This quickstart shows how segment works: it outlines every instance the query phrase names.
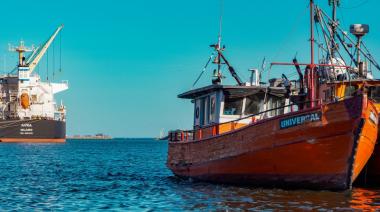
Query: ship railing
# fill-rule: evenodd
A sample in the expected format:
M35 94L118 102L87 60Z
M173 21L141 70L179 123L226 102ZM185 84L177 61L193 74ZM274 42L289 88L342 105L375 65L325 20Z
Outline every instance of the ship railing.
M241 118L232 121L221 123L217 123L206 126L200 127L196 127L192 130L177 130L169 131L168 136L168 140L172 142L183 142L200 140L210 138L231 132L252 124L255 124L262 121L278 116L289 113L306 111L312 109L307 105L311 105L311 102L315 102L316 103L314 108L320 108L322 104L321 100L319 99L314 101L308 101L302 102L306 109L298 110L300 109L294 110L294 106L299 107L300 103L295 103L270 109L254 114L245 116ZM279 110L286 109L284 108L289 108L288 112L277 114Z

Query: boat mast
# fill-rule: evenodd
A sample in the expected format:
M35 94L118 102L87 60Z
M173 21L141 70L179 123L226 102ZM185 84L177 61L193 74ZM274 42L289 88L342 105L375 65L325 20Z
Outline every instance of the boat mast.
M220 3L220 12L219 29L218 42L217 46L218 56L218 77L221 77L221 54L220 52L221 48L222 36L222 32L223 16L223 2L224 4L223 0L221 0Z
M315 42L314 35L314 4L313 0L310 0L310 39L311 61L310 65L313 66L314 66L314 40Z
M315 72L314 53L314 40L315 42L314 35L314 4L313 0L310 0L310 49L311 53L310 72L310 78L309 78L311 82L309 82L310 87L309 90L309 96L311 103L311 104L312 109L315 105L315 82L314 75L315 77L314 70Z
M221 48L222 42L222 33L223 15L223 2L224 4L223 0L220 0L220 11L219 24L219 28L218 41L215 47L215 49L217 52L217 56L214 61L215 64L217 64L217 69L215 74L214 72L214 76L217 79L213 80L213 84L221 84L222 82L221 65L222 67L221 58L221 51L223 51L222 46Z
M216 44L210 45L210 47L213 47L217 53L217 55L213 63L218 65L217 66L217 70L214 70L215 74L214 75L215 79L211 80L213 84L221 84L222 82L223 74L222 76L221 69L222 65L226 65L227 66L229 71L232 76L236 81L239 86L240 86L244 85L243 81L240 78L233 67L231 65L224 55L223 54L224 49L225 51L225 46L223 45L222 47L222 33L223 13L223 6L224 1L222 0L220 2L221 7L219 24L219 28L218 43Z

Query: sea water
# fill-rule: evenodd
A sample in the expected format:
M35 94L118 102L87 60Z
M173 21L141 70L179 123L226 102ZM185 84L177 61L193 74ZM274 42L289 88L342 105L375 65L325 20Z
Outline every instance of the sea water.
M165 165L167 149L167 142L150 139L120 139L118 140L69 140L64 144L0 144L0 210L20 210L24 211L45 210L57 211L64 210L75 210L92 211L108 209L123 211L140 211L163 210L167 211L198 210L212 211L217 210L227 211L260 210L317 210L334 209L338 210L359 209L380 209L380 189L354 188L352 192L337 192L321 191L266 189L242 187L195 182L175 178Z

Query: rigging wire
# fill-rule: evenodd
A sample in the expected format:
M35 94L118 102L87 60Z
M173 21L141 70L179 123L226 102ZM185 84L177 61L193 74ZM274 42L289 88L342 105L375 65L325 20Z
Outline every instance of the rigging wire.
M363 56L369 60L378 70L380 70L380 66L374 58L368 56L369 52L362 49L358 49L359 52L363 54ZM356 42L346 34L344 30L338 26L337 29L341 32L343 37L347 38L351 44L356 45ZM330 21L331 21L331 18L322 10L320 10L325 17ZM364 42L360 43L363 44L363 43Z
M341 25L345 23L346 23L345 18L343 14L343 12L341 8L342 7L337 7L338 11L338 16L340 17L341 21L339 20L340 23L339 24Z
M54 80L55 74L55 41L53 41L53 60L52 58L53 65L52 70L53 68L52 79L53 80Z
M62 72L62 31L59 36L60 36L59 39L59 72Z
M317 37L318 37L316 41L313 41L317 44L318 50L318 64L321 60L320 61L321 56L321 49L324 50L323 45L324 44L320 43L321 37L319 29L317 26L317 24L315 24L316 34L317 32ZM322 52L322 56L323 58L323 54Z
M296 17L296 21L293 22L296 22L285 35L284 37L286 38L291 37L291 35L295 34L296 31L303 19L298 17L303 17L306 11L307 13L309 8L309 3L307 3L306 7L305 5L305 10L300 11L300 12ZM282 42L279 46L275 52L274 56L272 57L272 61L275 61L279 57L281 53L283 53L286 48L286 44L289 44L286 42ZM270 68L271 70L271 66L265 70L262 70L262 73L266 72L264 71L269 71Z
M47 49L46 56L46 62L47 60L46 67L46 72L47 76L46 74L46 80L49 81L49 49Z
M342 9L355 9L363 6L369 2L369 0L364 0L362 1L356 5L348 7L343 7L341 6Z
M209 58L207 62L203 68L201 72L196 80L193 84L193 88L195 86L202 76L206 70L209 64L214 56L214 53L212 53L212 54Z

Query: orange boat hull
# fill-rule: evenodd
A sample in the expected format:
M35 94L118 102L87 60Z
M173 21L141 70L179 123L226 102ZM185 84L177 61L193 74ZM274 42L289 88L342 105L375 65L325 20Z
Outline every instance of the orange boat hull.
M285 115L255 123L233 131L216 136L200 140L185 142L170 142L169 145L167 166L172 170L175 175L182 177L188 177L198 180L220 183L227 183L269 187L307 188L314 189L344 190L349 189L367 162L373 151L377 137L377 124L370 119L370 113L378 115L376 109L371 102L367 101L366 97L360 96L305 111ZM307 122L301 125L284 129L280 127L280 120L312 113L321 114L321 120L316 122Z

